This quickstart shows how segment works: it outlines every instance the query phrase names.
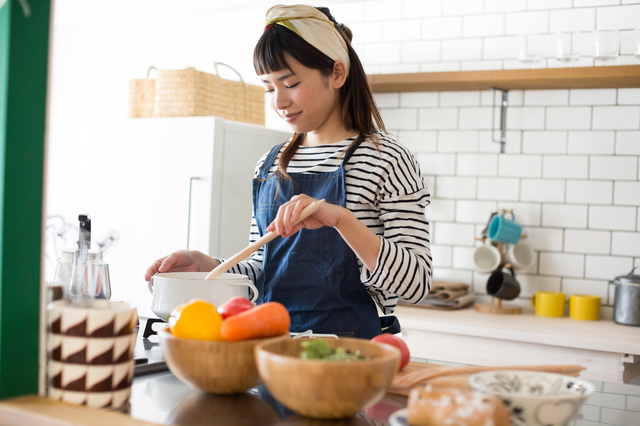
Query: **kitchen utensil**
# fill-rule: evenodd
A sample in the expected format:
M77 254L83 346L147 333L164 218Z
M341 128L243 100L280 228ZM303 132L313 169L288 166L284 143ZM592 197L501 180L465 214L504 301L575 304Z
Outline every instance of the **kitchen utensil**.
M474 266L477 271L483 273L490 273L500 266L501 259L501 255L499 250L487 240L483 245L475 249L473 257Z
M600 311L601 299L599 296L591 295L579 295L575 294L570 296L569 301L569 311L571 319L586 320L599 320L600 316Z
M406 374L398 373L394 378L392 382L391 388L401 389L413 386L423 382L427 382L433 379L446 376L468 375L486 371L515 370L536 371L563 374L577 377L584 368L578 365L550 365L516 366L435 366L431 365L427 368L416 369Z
M214 281L205 279L207 272L170 272L155 274L147 284L149 292L153 295L151 309L158 317L164 320L168 319L173 309L179 305L190 301L195 298L202 299L219 306L233 297L239 296L249 299L249 288L252 292L251 302L255 302L258 296L258 291L247 275L235 274L223 274Z
M620 35L618 30L593 30L594 54L594 59L602 61L609 61L617 59L619 53L620 41Z
M280 234L276 231L272 231L267 233L262 237L238 253L227 259L221 264L212 270L205 278L207 280L211 280L215 279L254 252L264 245L276 238ZM303 209L300 214L298 219L294 223L294 225L299 223L318 210L325 201L324 198L313 202Z
M516 244L520 239L522 230L520 225L515 222L515 216L513 211L501 210L500 214L496 216L491 220L488 231L488 236L490 240L497 241L509 244ZM507 213L511 213L511 220L506 219L505 216Z
M80 273L81 277L81 283L79 286L77 280L79 256L80 252L77 250L64 250L61 255L57 260L52 284L59 285L62 289L64 294L69 298L85 294L88 297L92 297L109 300L111 296L111 289L109 269L108 265L104 260L102 253L89 250L86 255L83 265L83 269ZM93 294L89 294L91 289L93 289Z
M162 354L171 372L184 382L204 391L216 394L230 394L243 392L263 382L258 372L254 355L254 346L265 342L285 339L290 340L289 336L264 339L255 339L231 342L217 341L193 340L176 337L171 334L168 327L158 332Z
M509 267L510 275L504 272L502 268L493 272L488 279L486 289L488 294L497 298L504 300L514 300L520 293L520 286L518 282L515 278L513 268Z
M535 253L531 247L526 243L522 241L518 241L516 244L510 245L508 247L506 255L505 263L510 263L514 268L518 268L525 269L529 267L534 263L535 259Z
M513 417L528 426L564 426L572 419L589 396L595 392L594 385L586 381L569 376L549 373L526 371L514 371L491 371L474 374L469 378L469 382L474 389L484 392L501 399L510 410Z
M531 300L532 305L535 309L535 313L539 316L558 317L564 316L565 308L565 294L560 292L536 292Z
M640 326L640 275L635 275L634 271L640 268L640 266L636 266L629 274L616 277L615 280L608 282L615 285L614 314L613 318L616 323L624 325Z
M256 361L259 373L270 393L281 403L288 408L305 416L317 418L342 418L351 416L381 399L398 368L400 357L400 351L392 346L363 339L341 338L325 340L332 349L342 347L351 352L359 351L370 359L359 361L341 361L309 360L298 357L302 349L299 339L286 339L262 343L256 346Z

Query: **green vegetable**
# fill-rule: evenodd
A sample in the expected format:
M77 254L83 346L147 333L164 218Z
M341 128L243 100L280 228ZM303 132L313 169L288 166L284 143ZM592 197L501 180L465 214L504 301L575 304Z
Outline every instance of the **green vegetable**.
M335 350L330 347L324 339L314 339L301 342L301 345L304 350L300 355L301 358L306 359L311 359L335 361L356 361L369 359L366 357L361 355L359 351L352 353L348 351L343 347L339 347Z

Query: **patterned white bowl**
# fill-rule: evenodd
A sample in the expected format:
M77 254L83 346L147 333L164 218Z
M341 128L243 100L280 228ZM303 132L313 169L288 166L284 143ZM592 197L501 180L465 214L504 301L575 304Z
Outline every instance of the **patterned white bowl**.
M585 401L595 390L594 385L578 378L559 374L529 371L489 371L472 375L469 379L469 383L474 389L491 394L502 400L510 410L515 421L531 426L562 426L568 423L576 414Z

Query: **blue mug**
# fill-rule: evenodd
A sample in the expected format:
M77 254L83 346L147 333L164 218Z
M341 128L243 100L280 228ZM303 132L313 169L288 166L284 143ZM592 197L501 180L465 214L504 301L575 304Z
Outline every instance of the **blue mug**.
M519 241L522 231L521 226L515 222L515 215L511 212L512 219L509 220L504 217L506 210L501 210L500 214L493 217L489 225L488 234L489 239L493 241L497 241L509 244L515 244Z

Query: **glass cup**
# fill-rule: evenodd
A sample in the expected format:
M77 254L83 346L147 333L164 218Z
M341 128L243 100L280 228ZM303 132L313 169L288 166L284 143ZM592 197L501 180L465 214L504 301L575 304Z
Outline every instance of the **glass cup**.
M521 62L533 64L542 61L542 54L543 46L542 39L543 39L541 34L523 34L519 36L519 59Z
M594 59L602 61L611 61L617 59L619 53L620 43L620 35L618 30L596 30L593 32L594 54Z
M562 32L556 34L556 57L558 61L565 62L573 62L579 60L581 48L581 38L579 32Z
M634 53L636 58L640 59L640 28L636 28L634 31L635 40L635 44Z

